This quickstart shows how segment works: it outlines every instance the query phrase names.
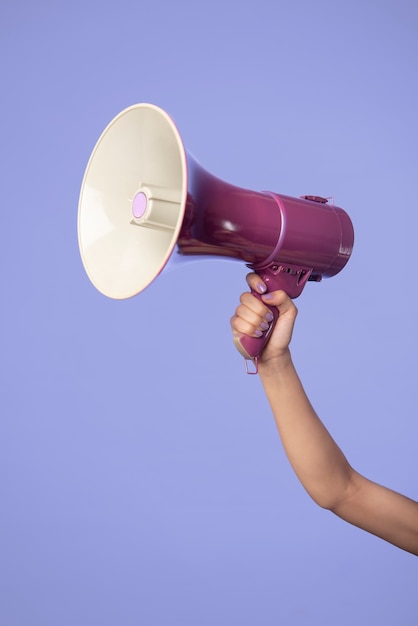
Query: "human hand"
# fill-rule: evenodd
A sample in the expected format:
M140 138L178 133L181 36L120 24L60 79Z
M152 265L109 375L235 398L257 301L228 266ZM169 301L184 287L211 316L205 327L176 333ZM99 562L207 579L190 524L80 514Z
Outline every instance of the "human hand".
M267 329L274 316L268 307L277 307L279 316L267 344L261 354L258 361L260 365L267 363L279 362L284 358L289 359L289 346L297 313L297 308L289 296L282 290L266 293L266 285L256 273L247 274L247 284L261 296L261 300L250 292L241 293L240 303L231 319L231 325L233 333L234 343L238 350L243 353L240 341L243 334L252 337L260 337Z

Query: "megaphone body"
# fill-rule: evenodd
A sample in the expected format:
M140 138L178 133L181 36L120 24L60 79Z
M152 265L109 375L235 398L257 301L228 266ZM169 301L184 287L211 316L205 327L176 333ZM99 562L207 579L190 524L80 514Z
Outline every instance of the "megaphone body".
M86 272L97 289L110 298L123 299L138 294L158 276L174 254L182 257L215 256L243 261L263 278L269 291L284 289L292 299L299 296L308 280L316 281L333 276L343 269L351 255L354 239L352 223L347 213L324 198L315 196L291 197L277 193L253 191L232 185L207 172L185 148L175 124L165 111L151 104L138 104L123 111L111 121L97 142L86 169L80 195L78 222L79 247ZM274 324L275 320L262 338L242 337L236 345L247 359L257 359L268 340ZM276 320L277 309L271 307Z

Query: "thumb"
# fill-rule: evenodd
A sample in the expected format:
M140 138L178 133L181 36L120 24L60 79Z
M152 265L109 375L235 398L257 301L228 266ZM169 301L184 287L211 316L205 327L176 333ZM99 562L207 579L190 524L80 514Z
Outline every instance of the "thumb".
M286 292L282 290L278 290L261 295L261 299L269 306L276 306L279 310L280 313L284 313L289 310L296 309L292 299L288 296Z

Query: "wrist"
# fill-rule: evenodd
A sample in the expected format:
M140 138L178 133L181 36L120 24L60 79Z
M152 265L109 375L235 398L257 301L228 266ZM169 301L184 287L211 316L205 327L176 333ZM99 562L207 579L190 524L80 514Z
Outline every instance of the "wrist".
M258 366L258 371L261 377L265 377L274 376L293 366L291 354L289 348L287 348L275 355L266 359L260 359Z

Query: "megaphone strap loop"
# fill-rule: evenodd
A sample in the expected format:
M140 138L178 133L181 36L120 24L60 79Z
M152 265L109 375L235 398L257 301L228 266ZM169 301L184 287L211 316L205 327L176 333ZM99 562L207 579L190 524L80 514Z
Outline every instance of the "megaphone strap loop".
M258 373L258 356L253 359L244 358L246 373L249 375L257 375ZM250 369L249 364L249 363L253 363L254 369L252 370Z

